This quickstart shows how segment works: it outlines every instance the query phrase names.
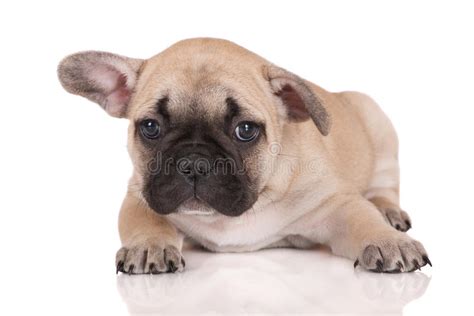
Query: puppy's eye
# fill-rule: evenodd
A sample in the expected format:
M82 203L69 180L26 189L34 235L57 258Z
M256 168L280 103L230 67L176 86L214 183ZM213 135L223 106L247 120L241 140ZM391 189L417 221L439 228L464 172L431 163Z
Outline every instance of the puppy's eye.
M259 133L259 126L256 124L252 122L242 122L237 125L237 126L235 130L235 135L238 140L244 142L249 142L257 138L257 137Z
M147 119L140 122L140 130L143 136L149 139L155 139L159 136L160 132L160 127L157 121L152 119Z

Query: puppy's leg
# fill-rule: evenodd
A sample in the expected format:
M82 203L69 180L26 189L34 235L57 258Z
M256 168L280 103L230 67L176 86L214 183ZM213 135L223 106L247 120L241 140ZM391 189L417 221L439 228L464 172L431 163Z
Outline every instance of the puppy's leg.
M411 228L411 220L407 212L403 211L398 204L392 201L388 198L383 195L376 195L368 200L373 203L382 214L387 222L393 227L400 231L405 232Z
M411 228L411 220L407 213L400 208L399 203L399 169L398 160L394 154L390 155L378 156L376 160L376 166L369 188L364 195L369 201L373 203L382 214L387 222L393 227L400 231L405 232Z
M396 132L391 122L375 101L368 96L357 92L345 92L341 94L356 108L366 125L366 130L370 137L374 152L374 171L367 190L364 195L368 199L376 206L390 225L401 231L407 231L411 226L411 221L406 212L402 211L399 205L399 173L398 150L398 140Z
M315 228L318 239L329 245L334 253L355 260L355 266L360 265L369 270L380 272L391 272L412 271L430 263L426 251L421 243L388 225L373 204L357 194L347 194L343 195L335 195L325 202L321 209L314 214Z
M171 272L182 271L185 265L181 252L183 238L178 232L175 227L164 218L148 208L144 202L128 193L122 205L119 218L119 231L122 244L122 248L117 252L116 259L116 263L117 271L133 274Z

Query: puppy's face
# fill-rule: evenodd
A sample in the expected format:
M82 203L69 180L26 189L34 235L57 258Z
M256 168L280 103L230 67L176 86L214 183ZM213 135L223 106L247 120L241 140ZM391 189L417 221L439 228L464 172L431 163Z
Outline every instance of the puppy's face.
M151 209L161 214L176 212L202 213L211 214L217 212L229 216L238 216L252 207L271 175L272 169L264 167L271 165L277 156L268 149L271 143L279 142L284 124L303 121L311 117L321 132L326 135L329 127L329 119L321 102L299 78L270 64L265 60L230 42L210 39L195 39L178 43L156 56L146 61L131 59L106 53L87 52L69 56L59 65L59 76L63 85L68 91L82 95L100 104L109 114L119 117L126 117L130 120L128 148L135 168L134 183Z
M195 211L199 209L207 213L211 209L230 216L237 216L250 208L257 199L261 174L253 163L256 160L266 160L265 147L268 142L266 116L247 105L242 95L219 82L205 83L196 78L190 78L195 83L188 87L184 87L177 82L168 87L159 84L150 89L157 95L148 103L138 95L131 120L129 139L130 153L141 180L142 194L151 208L162 215L176 211L181 205L183 210Z

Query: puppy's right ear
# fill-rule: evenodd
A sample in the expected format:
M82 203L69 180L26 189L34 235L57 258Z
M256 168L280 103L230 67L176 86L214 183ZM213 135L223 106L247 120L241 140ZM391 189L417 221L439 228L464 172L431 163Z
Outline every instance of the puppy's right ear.
M138 73L143 63L143 60L125 57L105 52L91 51L78 53L68 56L61 61L58 67L58 76L61 83L65 90L73 94L77 94L97 103L110 115L116 117L125 117L127 112L127 107L136 84L138 77Z
M289 120L295 122L300 122L311 118L321 134L325 136L329 133L331 122L331 118L325 107L323 100L313 92L303 79L288 71L273 65L264 65L263 70L264 76L269 82L274 94L279 97Z

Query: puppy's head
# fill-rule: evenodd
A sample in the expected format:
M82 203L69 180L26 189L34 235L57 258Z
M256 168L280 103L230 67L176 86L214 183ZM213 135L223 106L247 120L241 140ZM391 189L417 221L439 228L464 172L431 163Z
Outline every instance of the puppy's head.
M271 175L273 170L266 168L277 157L268 150L270 144L279 142L285 124L312 119L321 134L328 135L330 120L322 102L301 78L271 64L262 58L231 42L213 39L193 39L180 42L148 60L134 59L108 53L91 51L79 53L66 57L58 67L59 78L64 88L69 92L83 96L99 104L111 116L130 119L128 149L134 165L135 179L144 198L152 209L161 214L167 214L178 211L183 212L219 213L230 216L238 216L252 207Z

